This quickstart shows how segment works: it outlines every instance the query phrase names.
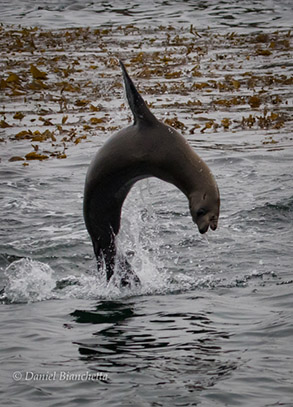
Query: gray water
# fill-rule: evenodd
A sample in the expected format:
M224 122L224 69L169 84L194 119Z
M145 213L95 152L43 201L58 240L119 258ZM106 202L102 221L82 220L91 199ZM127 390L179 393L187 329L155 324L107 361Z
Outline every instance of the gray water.
M7 80L11 72L19 76L19 80L1 85L0 172L1 216L0 239L1 334L1 406L293 406L292 295L293 186L292 177L292 41L288 32L292 28L293 10L291 1L250 1L154 2L147 6L136 2L28 1L1 2L1 79ZM202 238L192 222L185 197L174 187L155 179L138 182L124 204L119 248L127 254L143 284L137 289L120 289L117 279L107 285L103 276L96 273L92 247L83 222L82 211L83 187L87 167L95 152L114 131L129 124L130 116L124 97L117 57L124 59L133 78L159 120L172 119L192 146L210 167L218 182L222 200L219 229ZM30 133L16 137L23 130L53 132L55 139L39 141ZM29 69L31 63L49 75L43 82L34 82ZM24 156L31 151L46 155L48 159L31 161ZM16 112L24 114L22 118L14 117ZM64 152L67 158L58 159Z
M274 29L292 29L292 0L245 0L223 1L213 0L209 1L205 0L200 1L190 0L181 1L173 0L164 1L158 0L152 0L148 2L137 2L129 0L103 1L63 0L59 1L43 0L1 0L1 21L10 24L23 24L27 26L42 26L48 28L62 28L88 26L131 24L145 25L176 24L194 24L199 29L204 29L209 26L213 29L225 29L230 28L247 31L253 29L269 30Z

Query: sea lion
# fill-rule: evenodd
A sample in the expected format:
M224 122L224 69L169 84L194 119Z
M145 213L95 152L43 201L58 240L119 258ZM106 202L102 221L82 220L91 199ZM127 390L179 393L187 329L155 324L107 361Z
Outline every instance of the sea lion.
M160 122L151 112L130 78L123 63L120 61L128 102L134 118L133 124L111 136L99 150L90 165L86 177L84 195L84 217L86 226L92 241L98 269L102 269L105 262L107 281L113 276L116 257L116 247L115 240L120 228L121 211L123 203L132 186L139 180L153 176L173 184L185 194L189 202L190 211L193 221L197 224L199 232L203 234L210 228L216 230L219 216L220 198L217 184L209 168L204 162L193 150L185 138L174 129ZM121 262L126 273L133 273L125 257Z

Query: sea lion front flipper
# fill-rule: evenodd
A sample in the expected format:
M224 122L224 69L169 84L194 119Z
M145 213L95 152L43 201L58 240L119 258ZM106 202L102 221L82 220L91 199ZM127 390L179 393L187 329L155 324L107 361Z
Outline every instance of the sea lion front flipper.
M129 76L127 71L122 61L120 59L119 62L122 70L124 83L126 92L126 94L129 105L134 117L134 125L139 121L150 122L157 122L156 118L151 112L148 108L144 100L137 90L132 80Z

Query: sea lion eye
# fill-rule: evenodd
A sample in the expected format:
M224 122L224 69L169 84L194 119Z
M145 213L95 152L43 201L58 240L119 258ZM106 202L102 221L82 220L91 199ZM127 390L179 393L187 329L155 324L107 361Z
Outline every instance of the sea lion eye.
M197 217L200 217L205 215L206 214L206 210L204 208L200 208L197 212Z

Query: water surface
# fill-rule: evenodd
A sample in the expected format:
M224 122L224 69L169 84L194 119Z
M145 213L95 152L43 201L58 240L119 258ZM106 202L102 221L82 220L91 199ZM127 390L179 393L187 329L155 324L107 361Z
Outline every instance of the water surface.
M293 204L292 181L292 46L291 42L292 6L290 1L249 1L240 2L152 2L152 7L132 2L64 2L18 1L1 3L1 79L0 179L1 209L0 247L1 325L1 405L6 406L193 406L292 406L292 283L292 242ZM117 278L107 286L103 275L97 275L91 244L82 219L83 184L87 168L95 152L112 133L130 123L131 117L125 101L117 58L124 60L132 77L158 118L176 127L211 168L219 185L222 201L219 229L202 238L191 220L186 199L175 187L154 179L142 181L133 188L124 206L119 248L126 252L143 285L135 289L121 289ZM34 76L31 65L46 73L43 78ZM28 159L33 151L39 159Z

